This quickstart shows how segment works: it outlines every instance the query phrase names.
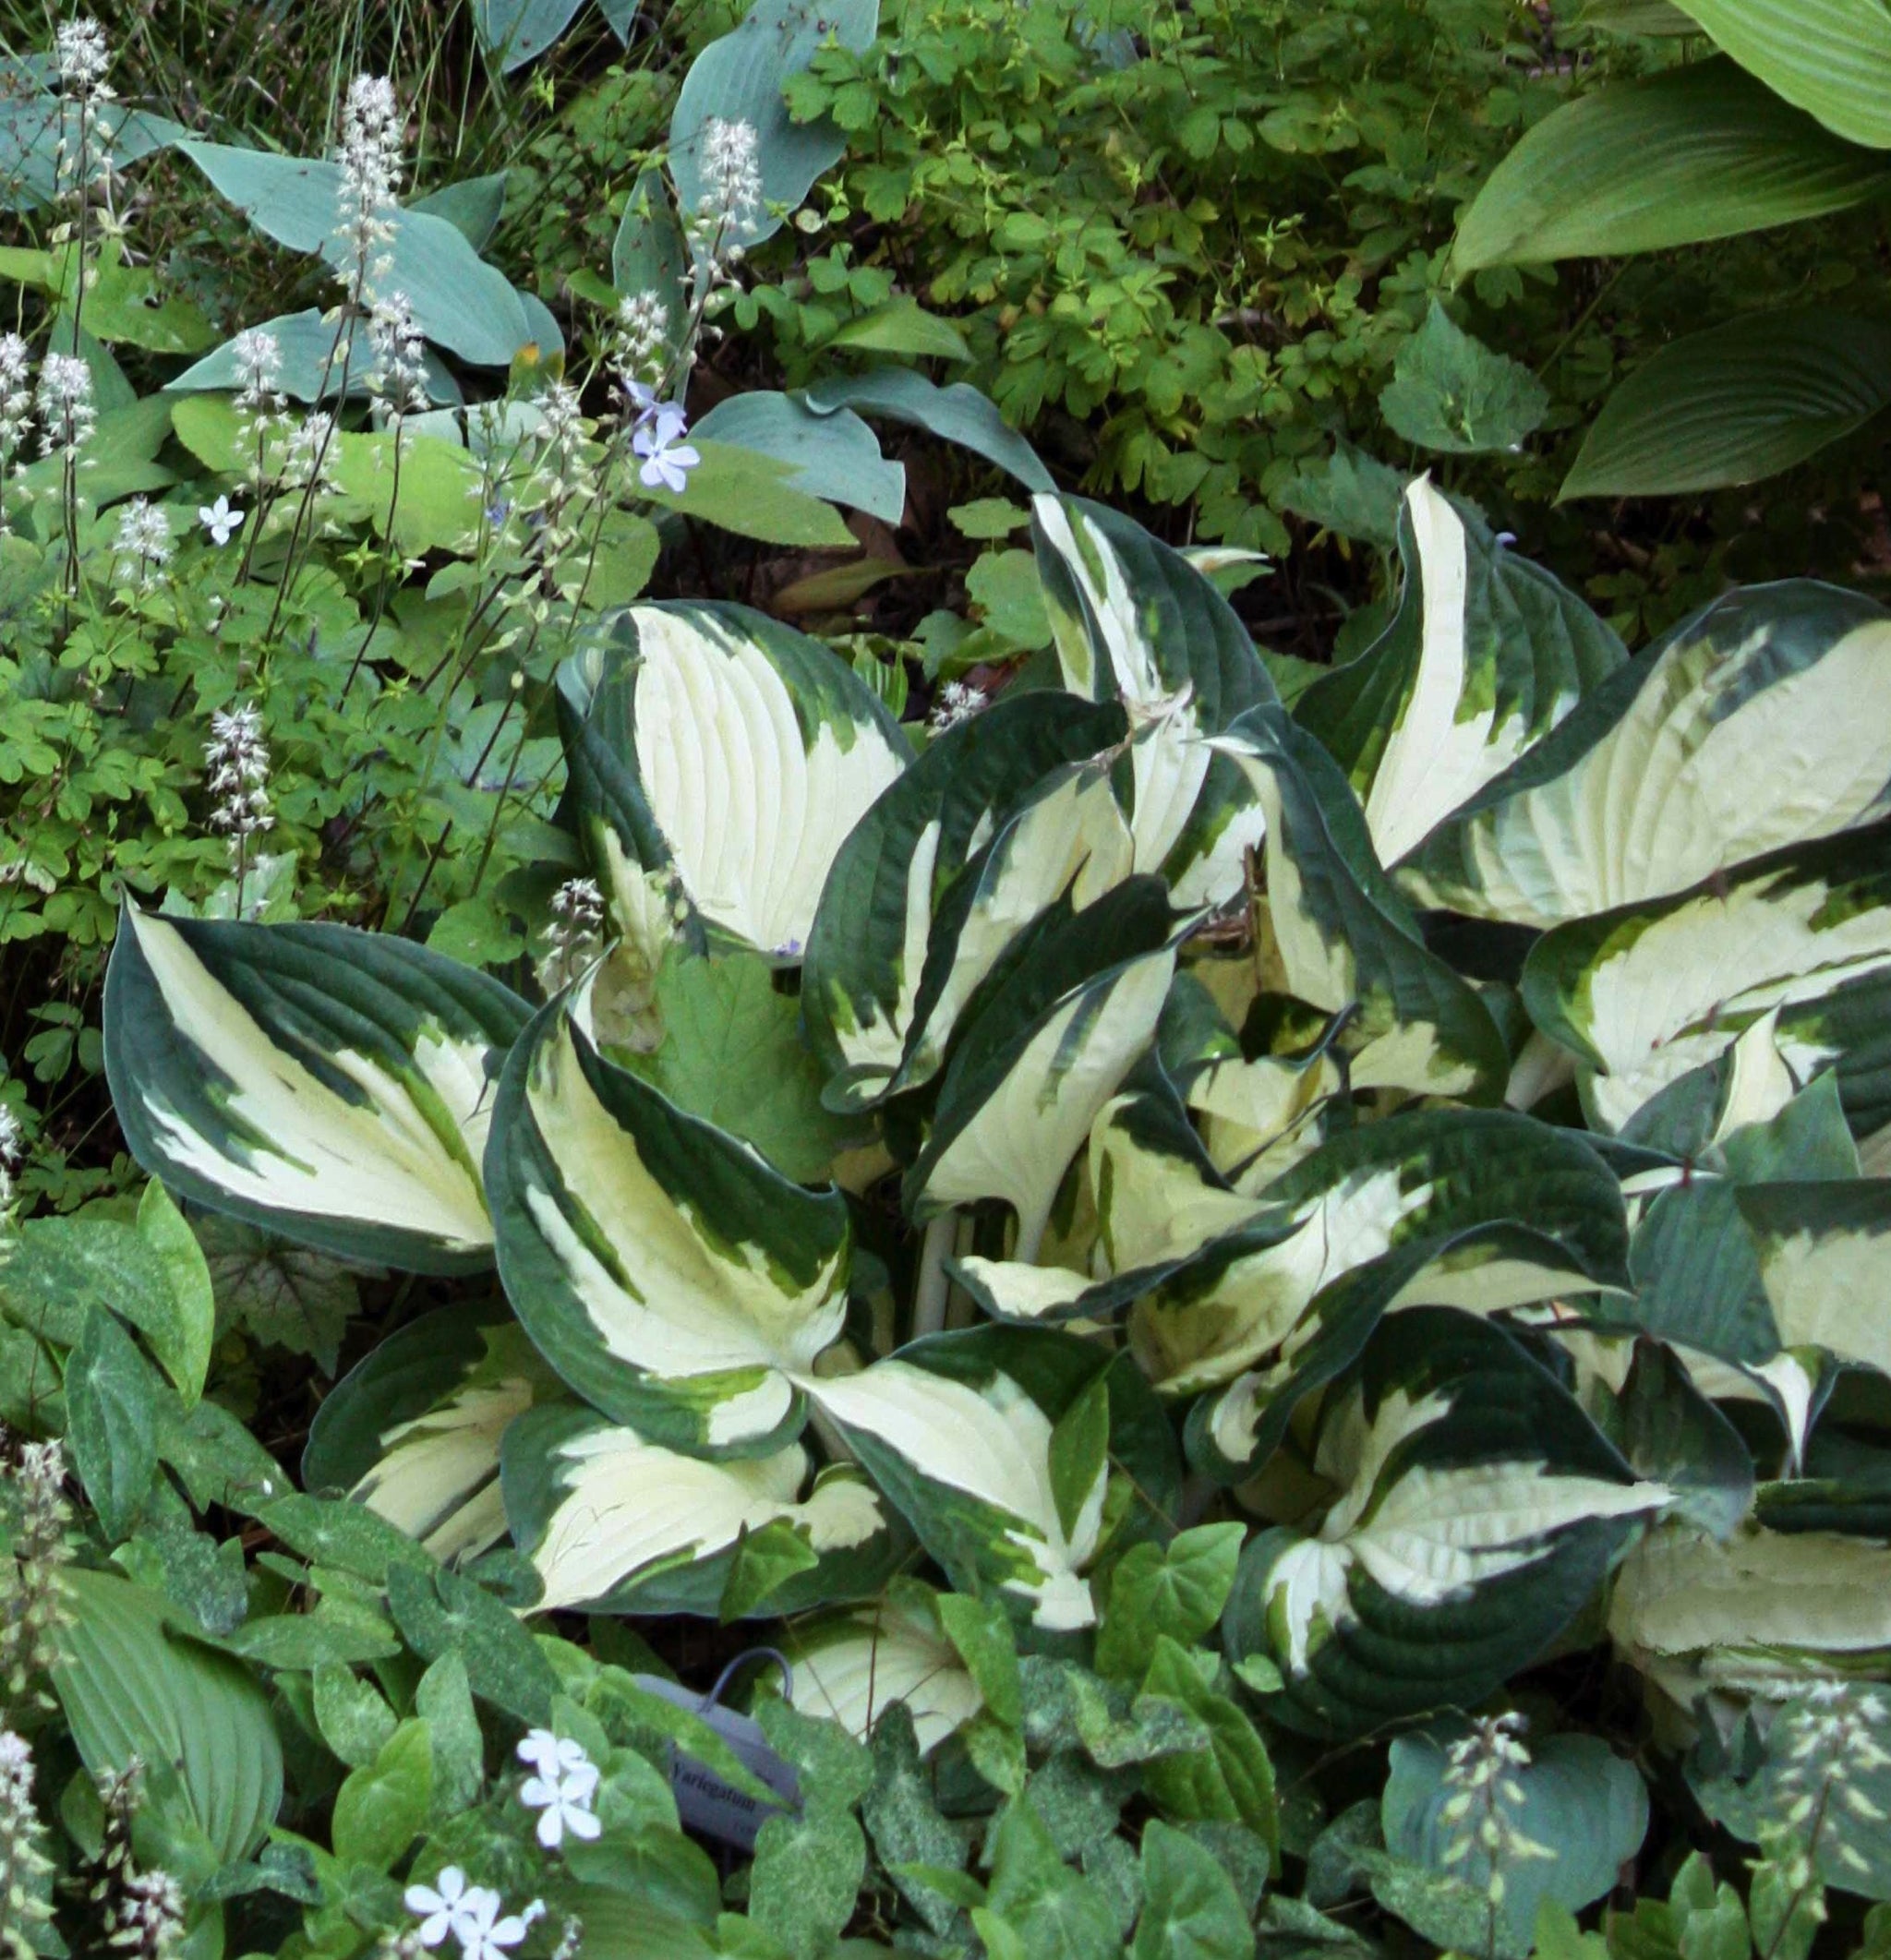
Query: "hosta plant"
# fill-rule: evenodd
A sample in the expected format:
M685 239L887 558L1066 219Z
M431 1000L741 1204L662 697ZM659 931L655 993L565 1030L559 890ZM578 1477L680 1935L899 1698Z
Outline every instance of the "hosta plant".
M1668 1740L1748 1723L1819 1683L1891 1669L1891 616L1806 583L1728 595L1635 658L1583 603L1424 478L1404 494L1402 602L1381 639L1283 705L1250 638L1201 570L1119 514L1041 489L1032 531L1057 656L970 715L907 727L827 648L742 607L666 602L608 614L566 660L558 682L566 828L589 862L603 925L546 963L541 1002L411 943L343 929L124 914L107 987L104 1059L126 1137L179 1198L327 1252L453 1281L431 1313L373 1350L321 1406L304 1479L362 1504L521 1611L785 1620L797 1703L867 1734L903 1701L918 1748L1014 1791L1052 1726L1182 1817L1279 1834L1269 1755L1479 1708L1546 1656L1607 1641L1661 1700ZM900 1895L934 1931L1010 1909L918 1853ZM1328 1873L1392 1858L1353 1834Z

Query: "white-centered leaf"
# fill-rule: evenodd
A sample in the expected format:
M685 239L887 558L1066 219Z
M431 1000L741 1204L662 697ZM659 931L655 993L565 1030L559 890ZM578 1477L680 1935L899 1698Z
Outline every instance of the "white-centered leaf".
M1095 1605L1082 1571L1098 1547L1107 1463L1102 1461L1067 1532L1060 1515L1050 1457L1054 1421L1016 1378L994 1368L974 1382L957 1378L902 1359L892 1359L854 1375L808 1381L808 1391L963 1590L994 1586L1036 1625L1049 1630L1071 1630L1094 1624Z
M836 1339L845 1312L850 1231L839 1193L812 1194L790 1183L734 1137L680 1110L653 1087L601 1056L572 1014L557 1003L540 1013L516 1048L502 1079L488 1160L501 1277L528 1333L557 1371L597 1409L669 1446L770 1454L792 1437L801 1412L793 1381Z
M673 1589L683 1569L703 1567L732 1550L744 1536L778 1523L791 1526L815 1558L888 1544L888 1521L878 1494L855 1467L836 1465L810 1481L812 1464L799 1443L769 1455L720 1463L672 1451L584 1411L566 1408L535 1417L508 1445L505 1475L507 1508L520 1544L544 1584L538 1610L582 1606L647 1610L677 1609L679 1599L655 1599L653 1581L665 1576ZM724 1557L706 1577L699 1610L715 1611L729 1561ZM771 1598L773 1611L811 1602Z
M711 928L765 952L797 958L805 947L828 871L849 833L910 760L907 740L873 691L830 649L742 607L675 603L635 607L620 616L609 636L583 650L560 670L560 706L571 770L572 811L603 872L618 884L630 873L669 869L688 906Z
M1617 1131L1665 1088L1721 1058L1744 1029L1773 1014L1777 1052L1801 1081L1836 1061L1840 1090L1855 1127L1869 1131L1886 1112L1884 1064L1891 1055L1891 824L1881 824L1773 854L1689 892L1559 926L1537 942L1525 963L1523 992L1533 1022L1579 1058L1578 1078L1593 1124Z
M1868 599L1806 581L1731 593L1683 623L1654 649L1596 689L1555 731L1437 832L1402 869L1401 881L1422 903L1542 927L1672 894L1765 852L1868 823L1891 806L1891 617Z
M1388 866L1406 857L1448 815L1484 788L1567 716L1581 698L1626 660L1626 650L1609 627L1557 581L1500 544L1422 476L1406 492L1399 538L1406 582L1398 613L1385 633L1358 659L1314 682L1298 699L1293 714L1341 763L1363 800L1376 854Z
M329 1251L418 1270L452 1272L489 1263L492 1235L479 1174L498 1067L530 1010L498 981L405 940L322 924L257 925L175 919L126 909L114 952L105 1003L105 1064L119 1120L140 1163L183 1195Z
M834 1720L864 1741L879 1719L896 1702L910 1711L919 1751L924 1756L981 1711L984 1698L953 1645L936 1627L890 1600L792 1629L789 1640L793 1702L800 1712Z
M1442 1308L1394 1315L1376 1333L1353 1377L1329 1392L1320 1415L1315 1463L1339 1494L1313 1533L1271 1532L1248 1547L1227 1628L1234 1651L1263 1645L1286 1679L1278 1712L1299 1726L1358 1733L1440 1704L1470 1705L1543 1649L1578 1611L1634 1524L1669 1501L1665 1485L1639 1481L1558 1381L1495 1325Z

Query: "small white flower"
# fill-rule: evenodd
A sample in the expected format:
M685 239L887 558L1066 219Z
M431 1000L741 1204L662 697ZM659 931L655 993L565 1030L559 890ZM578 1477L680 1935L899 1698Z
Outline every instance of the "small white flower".
M547 1848L555 1848L567 1834L588 1841L599 1836L601 1827L591 1808L600 1779L600 1772L578 1741L535 1728L518 1744L517 1754L538 1773L524 1780L519 1793L522 1805L541 1812L536 1829L539 1843Z
M519 1759L544 1775L554 1776L569 1771L591 1766L587 1751L575 1738L559 1737L552 1731L543 1728L533 1728L517 1743L516 1753ZM589 881L572 881L572 884L589 884ZM572 886L560 887L560 896ZM594 896L596 887L590 885Z
M943 732L976 715L988 705L989 697L982 690L972 684L949 680L938 692L929 720L934 731Z
M213 505L198 507L198 518L217 547L225 546L243 524L247 513L231 506L226 494L220 494Z
M657 407L648 427L640 427L632 438L632 451L644 460L639 477L645 488L666 487L674 495L685 489L687 472L701 463L699 451L679 441L688 425L683 411L668 403Z
M416 1883L407 1888L403 1897L406 1909L423 1921L417 1932L422 1943L430 1948L440 1944L450 1932L464 1939L462 1923L470 1923L471 1904L482 1889L467 1887L464 1871L457 1866L448 1866L439 1873L436 1888Z
M462 1943L462 1960L507 1960L507 1950L523 1942L532 1924L546 1911L541 1902L534 1901L520 1914L502 1917L503 1903L500 1894L488 1888L476 1887L464 1893L462 1914L453 1923L452 1930Z

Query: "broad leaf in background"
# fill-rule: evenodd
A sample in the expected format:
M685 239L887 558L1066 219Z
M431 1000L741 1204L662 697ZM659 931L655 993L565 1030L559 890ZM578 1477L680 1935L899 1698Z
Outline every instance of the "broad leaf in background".
M1817 1532L1786 1533L1752 1528L1725 1545L1690 1527L1673 1524L1652 1533L1623 1561L1611 1595L1608 1631L1624 1657L1687 1708L1704 1687L1775 1698L1790 1680L1882 1671L1891 1654L1891 1549L1859 1538Z
M1801 1080L1835 1063L1845 1109L1859 1135L1876 1131L1891 1114L1891 824L1882 824L1762 857L1688 892L1560 925L1536 943L1525 964L1522 992L1534 1024L1578 1057L1577 1078L1592 1124L1619 1131L1661 1090L1722 1056L1746 1028L1774 1012L1777 1052ZM1801 803L1825 799L1832 787L1806 785Z
M1523 1836L1553 1851L1548 1858L1504 1861L1500 1913L1520 1953L1531 1949L1539 1904L1548 1897L1578 1911L1613 1888L1621 1867L1640 1851L1649 1824L1647 1790L1634 1764L1617 1756L1598 1736L1559 1734L1527 1741L1530 1760L1503 1773L1522 1796L1510 1796L1503 1806L1511 1823ZM1446 1779L1449 1746L1466 1732L1463 1723L1452 1721L1392 1740L1381 1810L1387 1850L1486 1892L1493 1870L1489 1853L1475 1844L1467 1858L1449 1859L1450 1848L1466 1832L1463 1821L1445 1822L1454 1786Z
M1836 137L1729 60L1716 57L1580 96L1536 124L1495 170L1460 218L1451 264L1461 276L1498 264L1535 264L1578 257L1620 257L1719 238L1849 209L1891 189L1891 158Z
M483 49L497 56L501 72L510 72L529 63L560 38L584 0L476 0L473 19Z
M524 1003L487 975L395 936L313 922L268 926L163 918L125 908L106 981L104 1061L120 1122L139 1162L184 1196L337 1254L422 1271L457 1273L489 1264L492 1238L478 1171L499 1065L529 1013Z
M705 171L705 133L711 121L747 122L757 131L764 209L753 216L741 243L752 246L773 234L782 221L766 207L798 208L816 179L840 158L847 145L843 134L828 120L795 123L783 98L783 84L806 68L818 50L831 41L858 53L872 45L878 25L878 0L837 0L817 9L791 0L759 0L736 29L703 49L690 67L671 114L668 150L680 206L687 219L714 202Z
M1285 1688L1267 1703L1281 1721L1319 1733L1359 1734L1443 1704L1472 1705L1541 1652L1582 1608L1634 1525L1668 1501L1666 1487L1640 1482L1553 1376L1497 1326L1446 1308L1417 1308L1385 1320L1349 1381L1328 1393L1321 1409L1315 1464L1340 1494L1314 1533L1270 1530L1248 1545L1224 1629L1232 1653L1264 1653L1281 1671Z
M1850 435L1891 403L1891 328L1879 321L1822 308L1742 318L1668 343L1616 389L1590 429L1558 499L1681 494L1752 483L1791 468L1827 445Z
M729 396L692 425L692 440L709 439L759 452L791 466L786 483L803 493L859 509L896 527L904 520L907 477L903 464L885 459L870 427L849 410L814 415L791 396L776 391L753 391Z
M802 1713L833 1720L865 1740L891 1705L903 1703L910 1716L919 1751L925 1755L980 1712L985 1697L939 1621L936 1603L922 1611L913 1594L924 1595L924 1588L903 1586L875 1605L795 1625L787 1632L793 1702Z
M548 1371L518 1327L507 1322L480 1321L459 1308L430 1314L383 1341L323 1400L303 1458L303 1480L310 1490L341 1490L420 1543L434 1557L451 1563L476 1557L502 1538L507 1525L499 1485L501 1438L510 1421L556 1389Z
M1363 812L1343 773L1322 746L1278 708L1253 710L1218 742L1247 772L1266 813L1267 952L1277 963L1286 992L1327 1014L1348 1016L1343 1040L1355 1088L1383 1087L1494 1101L1509 1071L1508 1050L1488 1009L1466 981L1425 946L1414 918L1378 862Z
M595 857L621 929L633 933L650 903L644 873L674 872L684 899L711 927L761 951L793 959L804 949L829 867L850 830L910 759L905 735L871 690L828 648L748 609L735 606L669 604L633 607L619 617L608 638L575 655L559 670L559 708L572 769L568 806Z
M1027 439L1006 423L988 395L966 382L942 387L908 367L882 367L859 376L824 381L805 391L802 399L817 414L849 407L918 427L943 440L954 442L990 462L1034 493L1054 492L1054 479Z
M170 1631L171 1611L159 1597L113 1574L74 1569L61 1578L70 1617L62 1635L65 1655L54 1671L54 1683L85 1767L95 1775L126 1768L132 1757L175 1770L183 1804L211 1855L211 1870L249 1856L275 1821L283 1794L283 1757L267 1697L241 1663Z
M1499 544L1483 525L1421 477L1406 489L1398 535L1405 583L1398 613L1384 634L1356 660L1313 681L1295 704L1294 716L1340 762L1363 801L1375 850L1382 863L1394 864L1421 843L1437 824L1503 772L1569 715L1580 699L1627 660L1627 651L1610 628L1555 579Z
M393 213L386 285L405 295L424 337L477 366L507 367L521 348L538 342L550 317L542 307L529 310L502 273L480 259L463 232L444 217L409 209ZM292 250L320 253L331 265L341 267L351 250L336 221L343 173L339 163L189 139L177 144L223 197L240 208L259 230Z
M850 1242L846 1203L835 1190L817 1196L791 1183L735 1138L679 1109L657 1090L603 1057L572 1016L556 1003L540 1013L515 1047L500 1085L487 1162L501 1279L530 1336L559 1374L599 1410L668 1447L771 1455L793 1437L802 1413L797 1383L841 1330Z
M1391 428L1412 443L1442 453L1516 451L1549 413L1550 393L1527 367L1490 350L1456 325L1440 303L1434 299L1423 327L1407 340L1396 358L1393 379L1379 394L1379 408Z
M1891 18L1880 0L1677 0L1680 6L1719 45L1774 90L1855 143L1891 148Z
M829 1074L828 1100L849 1107L868 1106L885 1096L911 1040L940 903L974 855L1025 804L1044 778L1123 740L1125 717L1113 704L1091 705L1048 689L1009 695L930 742L917 762L882 792L836 851L809 936L802 978L802 1013L811 1041Z
M1095 1117L1150 1043L1174 972L1178 939L1166 892L1156 879L1133 879L1074 916L1064 901L1045 915L1017 961L987 990L944 1072L925 1147L907 1175L901 1195L910 1214L922 1220L960 1204L990 1199L1011 1205L1018 1219L1014 1258L1034 1259L1066 1167L1086 1140Z
M1438 830L1401 869L1401 883L1423 903L1538 927L1662 896L1770 850L1870 821L1891 802L1891 614L1863 597L1812 582L1794 581L1732 593L1706 607L1595 690L1557 729Z
M876 1492L852 1465L836 1465L812 1478L808 1453L797 1443L777 1454L722 1463L675 1453L585 1411L567 1405L537 1411L510 1432L505 1450L506 1510L518 1544L544 1581L537 1610L582 1606L614 1612L717 1614L737 1563L765 1533L792 1538L799 1558L783 1544L779 1581L742 1603L742 1614L786 1614L829 1601L870 1595L885 1577L901 1544Z

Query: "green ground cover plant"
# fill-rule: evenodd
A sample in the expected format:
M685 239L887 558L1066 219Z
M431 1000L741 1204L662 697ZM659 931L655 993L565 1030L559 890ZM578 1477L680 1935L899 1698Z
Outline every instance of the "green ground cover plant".
M316 102L281 12L22 22L0 96L14 325L0 340L0 1943L9 1954L306 1960L946 1958L1801 1960L1891 1945L1891 612L1779 525L1741 585L1714 505L1613 508L1633 579L1548 505L1621 358L1751 262L1697 215L1543 244L1519 219L1534 159L1636 104L1738 97L1741 142L1778 141L1782 284L1870 235L1878 99L1794 43L1769 0L1545 11L1462 1L1154 14L785 4L645 18L569 0L329 15L343 77ZM1817 21L1882 80L1870 8L1820 0ZM1836 497L1867 451L1855 427L1816 463ZM1624 189L1607 142L1584 223ZM1571 281L1538 259L1642 253Z

